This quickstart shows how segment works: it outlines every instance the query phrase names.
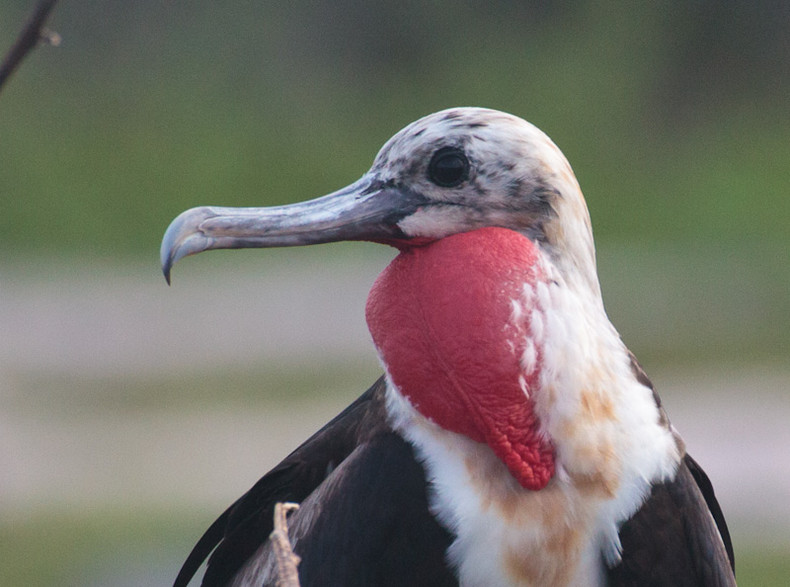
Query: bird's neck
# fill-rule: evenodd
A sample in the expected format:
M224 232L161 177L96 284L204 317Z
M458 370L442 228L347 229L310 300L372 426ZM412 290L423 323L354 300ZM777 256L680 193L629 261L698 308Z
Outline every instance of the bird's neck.
M486 228L447 237L425 246L403 250L377 280L369 295L367 307L368 325L392 386L419 414L442 429L487 445L522 487L533 490L545 488L559 464L566 473L578 475L579 482L594 483L603 494L614 494L630 451L645 437L662 439L656 447L656 469L664 470L663 456L675 458L650 389L639 383L634 375L630 355L605 314L598 289L592 288L585 277L555 264L536 244L517 232L499 228Z

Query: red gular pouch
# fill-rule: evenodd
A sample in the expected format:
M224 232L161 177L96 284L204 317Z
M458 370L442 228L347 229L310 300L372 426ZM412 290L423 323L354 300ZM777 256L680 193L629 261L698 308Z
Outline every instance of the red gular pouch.
M371 334L393 382L415 409L441 427L488 445L522 486L531 490L543 489L554 474L554 454L552 444L539 433L539 422L528 394L529 388L536 383L540 367L540 354L533 372L526 373L520 363L529 338L531 308L526 305L525 286L531 291L544 277L539 264L540 252L527 237L507 229L490 227L446 237L426 245L402 249L400 253L376 280L367 300L366 317Z

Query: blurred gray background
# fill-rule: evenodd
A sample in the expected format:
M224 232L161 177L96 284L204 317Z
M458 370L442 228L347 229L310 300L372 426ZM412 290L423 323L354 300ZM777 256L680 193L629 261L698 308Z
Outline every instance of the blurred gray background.
M368 289L394 252L369 243L288 250L217 252L178 263L169 289L158 268L161 233L180 210L197 205L266 205L292 202L327 193L360 177L388 136L422 115L450 106L475 105L507 110L538 125L560 145L577 173L593 217L603 291L609 315L653 379L676 426L716 487L734 536L740 585L785 585L790 571L790 318L790 4L774 1L616 3L587 1L398 2L343 0L330 3L60 1L49 23L64 38L60 48L40 47L23 63L0 96L0 585L132 585L169 583L200 532L263 473L367 387L380 373L362 314ZM12 44L34 4L22 1L0 4L0 53Z

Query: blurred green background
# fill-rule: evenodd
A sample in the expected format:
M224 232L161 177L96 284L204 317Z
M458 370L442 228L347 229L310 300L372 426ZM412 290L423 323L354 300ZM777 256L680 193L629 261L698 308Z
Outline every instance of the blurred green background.
M722 478L752 472L750 488L721 489L725 512L732 508L741 585L781 585L790 574L787 433L790 331L790 5L775 1L614 3L589 1L477 2L169 2L61 1L49 22L64 38L60 48L39 47L0 92L0 317L5 340L0 347L0 399L6 440L0 477L0 585L155 584L170 581L199 531L273 463L373 380L379 370L364 333L362 310L366 288L391 254L372 245L338 245L297 252L218 253L179 264L169 291L158 274L158 247L163 230L177 213L195 205L265 205L292 202L327 193L360 177L388 136L418 117L449 106L479 104L528 118L551 136L571 161L588 200L596 236L602 285L611 318L668 398L670 415L688 413L687 440L701 417L711 418L692 451L718 482L700 450ZM33 2L0 3L0 52L11 45L31 10ZM208 469L229 480L215 488L197 476ZM262 418L284 439L271 445ZM310 420L292 409L321 405ZM315 332L303 347L291 331ZM764 506L752 524L750 499Z

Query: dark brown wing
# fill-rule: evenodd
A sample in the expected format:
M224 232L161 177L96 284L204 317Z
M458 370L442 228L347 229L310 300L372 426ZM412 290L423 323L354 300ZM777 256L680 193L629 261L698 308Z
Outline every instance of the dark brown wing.
M263 555L273 524L273 509L276 502L305 503L291 518L292 529L298 527L300 519L311 519L311 531L297 542L296 551L303 558L299 568L302 585L429 585L433 587L458 584L445 565L444 554L451 541L449 534L437 523L429 512L424 471L415 458L411 446L391 430L386 421L384 402L385 385L382 378L351 405L287 457L217 519L198 542L184 564L173 587L185 587L207 557L211 554L202 585L209 587L227 585L251 558ZM414 572L419 572L425 583L416 582Z
M621 527L622 561L607 572L610 587L716 587L735 586L733 551L729 533L711 484L704 472L690 456L685 455L674 480L656 485L640 510Z

